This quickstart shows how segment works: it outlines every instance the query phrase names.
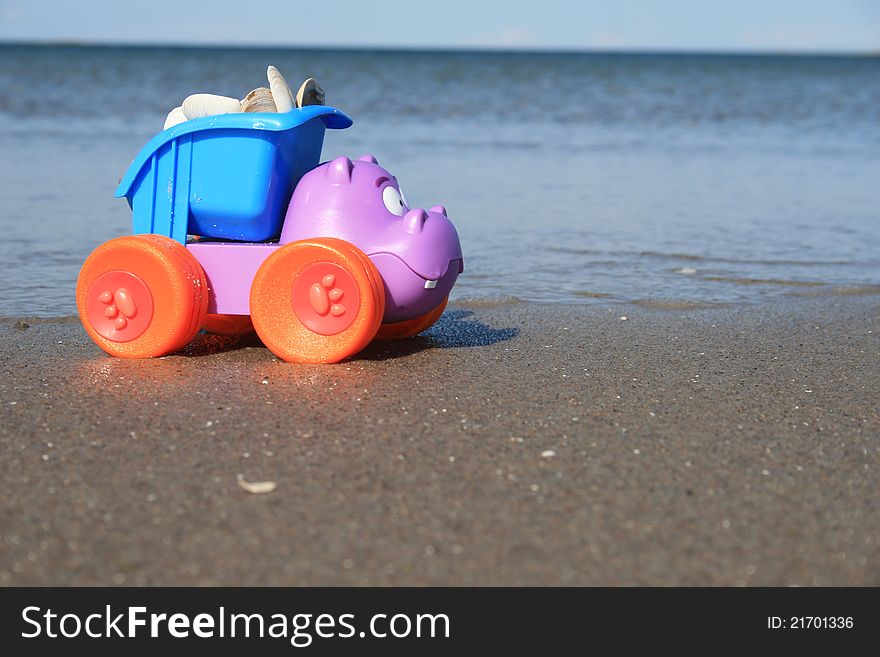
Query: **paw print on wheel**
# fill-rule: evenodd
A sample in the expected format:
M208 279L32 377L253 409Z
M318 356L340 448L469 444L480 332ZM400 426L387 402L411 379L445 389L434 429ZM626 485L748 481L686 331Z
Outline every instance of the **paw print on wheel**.
M116 269L91 277L88 287L82 291L83 313L88 321L88 326L99 336L118 344L129 342L141 336L151 324L153 315L153 305L152 296L144 280L128 271ZM122 251L124 261L131 243L141 244L143 240L117 238L123 240L115 246Z
M137 312L137 308L130 292L123 287L119 287L114 293L107 289L99 295L99 301L107 307L103 313L106 318L114 320L114 327L118 330L122 330L126 328L128 321L136 316Z
M311 331L319 335L337 335L349 327L361 313L361 295L358 283L349 268L353 269L350 263L342 264L318 260L310 263L296 275L291 298L291 304L299 321Z
M321 282L313 284L309 291L309 300L312 308L319 316L325 316L329 313L335 317L339 317L346 313L346 307L340 303L344 295L344 290L335 286L336 278L334 274L328 274L322 278Z

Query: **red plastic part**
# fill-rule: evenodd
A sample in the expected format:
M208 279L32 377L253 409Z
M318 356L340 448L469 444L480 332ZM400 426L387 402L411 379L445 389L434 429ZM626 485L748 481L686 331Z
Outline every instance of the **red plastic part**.
M95 331L106 339L119 343L128 342L142 335L151 322L153 314L153 301L149 289L143 281L132 273L121 270L114 270L99 276L92 284L87 293L87 304L86 311L88 319Z
M292 293L292 306L299 320L312 331L321 335L331 336L342 332L354 321L360 304L360 296L357 283L353 276L340 266L331 262L317 262L305 268L294 281Z
M206 314L203 327L207 332L218 335L229 336L244 335L254 331L250 316L246 315L216 314Z
M376 339L384 340L391 339L402 339L414 336L430 328L441 316L448 302L447 296L438 307L420 316L413 319L394 323L382 324L377 332Z

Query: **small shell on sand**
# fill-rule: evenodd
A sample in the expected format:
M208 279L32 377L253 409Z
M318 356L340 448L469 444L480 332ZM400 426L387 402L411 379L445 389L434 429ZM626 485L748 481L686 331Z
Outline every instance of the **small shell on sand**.
M292 93L288 84L276 67L270 65L267 69L267 77L269 82L269 86L278 112L287 112L294 108L294 103Z
M166 130L172 127L188 120L181 107L176 107L169 112L165 120L164 129Z
M308 78L303 82L298 91L296 97L296 107L302 107L309 105L325 105L325 92L315 78Z
M229 113L237 113L241 112L241 102L237 99L211 94L200 93L188 96L182 103L182 109L187 118L191 119Z
M242 112L276 112L278 111L271 92L269 88L261 87L251 91L241 102Z
M247 492L253 494L267 494L276 490L277 486L276 482L271 481L255 482L246 482L240 474L238 477L238 485Z

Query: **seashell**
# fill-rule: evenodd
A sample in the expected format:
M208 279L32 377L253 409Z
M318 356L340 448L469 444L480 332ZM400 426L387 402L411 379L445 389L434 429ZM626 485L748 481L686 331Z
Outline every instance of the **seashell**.
M238 485L244 490L249 493L258 495L272 493L277 487L276 482L272 481L249 482L245 480L242 475L238 475Z
M176 107L169 112L166 118L164 126L164 130L184 122L188 120L181 107Z
M294 106L293 96L290 88L286 81L276 67L270 65L267 69L267 76L272 95L278 112L286 112L291 110Z
M301 107L309 105L323 105L325 102L325 92L315 78L308 78L301 85L296 95L296 106Z
M243 112L276 112L278 111L271 92L269 88L261 87L251 91L241 102L241 107Z
M182 110L188 119L210 116L221 114L241 112L241 105L238 99L222 96L210 94L194 94L187 97L182 104Z

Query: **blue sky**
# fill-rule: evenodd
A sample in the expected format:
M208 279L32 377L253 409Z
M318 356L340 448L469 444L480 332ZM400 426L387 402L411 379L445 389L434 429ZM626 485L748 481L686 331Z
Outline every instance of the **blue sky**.
M543 0L525 3L514 0L443 0L428 3L415 0L311 0L213 0L207 3L196 0L0 0L0 40L260 45L285 46L344 46L639 50L789 51L880 52L880 0Z

